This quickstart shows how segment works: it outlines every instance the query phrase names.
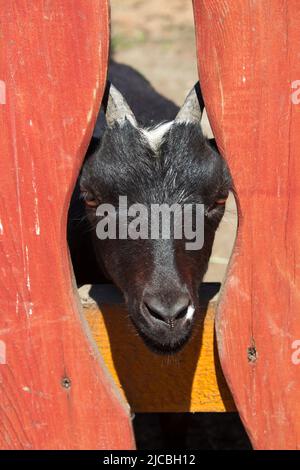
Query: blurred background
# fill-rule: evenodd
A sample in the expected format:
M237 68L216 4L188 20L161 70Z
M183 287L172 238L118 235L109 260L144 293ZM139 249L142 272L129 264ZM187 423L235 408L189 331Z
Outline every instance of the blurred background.
M111 0L111 24L112 28L111 53L113 60L118 63L128 65L144 76L156 91L179 106L183 104L186 95L198 80L194 24L192 5L192 0ZM204 280L208 282L222 282L234 242L237 224L236 205L232 195L227 202L225 215L217 233L208 271ZM203 132L209 137L213 137L205 111L202 121ZM168 119L169 115L165 115L162 119Z
M130 65L135 68L145 76L157 90L180 106L188 92L197 80L197 72L192 5L191 0L111 0L112 36L112 47L115 61Z

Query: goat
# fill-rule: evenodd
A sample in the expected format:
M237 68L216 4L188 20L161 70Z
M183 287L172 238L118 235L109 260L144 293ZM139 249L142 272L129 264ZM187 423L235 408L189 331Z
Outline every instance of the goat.
M207 269L216 231L224 213L227 196L233 185L227 163L204 136L200 126L201 115L203 108L199 83L190 92L174 120L155 123L149 128L140 125L122 94L112 85L108 86L105 102L106 126L100 139L92 141L73 195L69 216L69 245L77 282L100 282L104 278L112 280L123 293L132 323L149 348L160 354L171 354L180 350L190 337L200 304L199 287ZM128 204L141 203L147 208L154 204L183 205L188 203L204 205L204 244L200 250L187 250L185 246L186 238L176 239L172 236L168 239L98 239L95 229L98 221L97 206L104 203L116 206L120 195L127 196ZM84 222L74 223L78 218Z

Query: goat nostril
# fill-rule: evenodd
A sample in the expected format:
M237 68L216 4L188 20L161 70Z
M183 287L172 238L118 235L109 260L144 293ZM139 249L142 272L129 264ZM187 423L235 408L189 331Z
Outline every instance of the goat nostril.
M163 321L167 321L163 315L156 310L155 310L148 305L150 304L145 303L145 305L148 311L151 315L153 317L159 320Z
M185 317L187 313L189 305L185 307L177 313L175 318L177 319L175 320L180 319L181 319Z
M154 318L164 322L168 324L170 328L174 328L174 322L181 319L185 318L188 314L190 303L189 299L187 297L176 300L178 301L171 306L169 305L167 306L160 303L156 298L148 300L144 304L147 309L148 313Z

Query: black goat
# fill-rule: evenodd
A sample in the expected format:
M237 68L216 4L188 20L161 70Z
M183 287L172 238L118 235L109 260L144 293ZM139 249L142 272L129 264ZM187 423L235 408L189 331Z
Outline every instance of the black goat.
M69 244L75 273L78 283L103 281L103 276L112 280L123 292L132 322L148 346L157 352L170 354L179 350L189 338L199 307L199 286L207 269L216 230L224 213L226 199L232 185L230 174L225 161L202 134L200 125L201 113L200 89L198 83L189 94L183 106L179 111L175 120L157 124L149 128L140 127L126 101L112 84L109 88L106 100L106 127L100 140L92 142L79 179L79 183L74 193L69 215ZM96 213L97 206L104 203L117 207L119 196L127 196L128 205L139 203L148 208L153 204L183 205L188 204L202 204L204 208L204 243L202 248L197 250L186 250L186 238L176 239L172 233L169 239L98 239L95 229L99 220ZM76 224L79 218L84 221Z

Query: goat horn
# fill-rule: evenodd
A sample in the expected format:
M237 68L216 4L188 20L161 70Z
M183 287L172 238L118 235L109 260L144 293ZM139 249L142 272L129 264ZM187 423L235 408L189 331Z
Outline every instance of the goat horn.
M120 92L116 88L116 87L108 81L103 101L105 111L106 119L108 126L111 127L116 123L123 123L126 119L131 122L134 126L138 126L134 115L128 104Z
M204 103L201 91L199 82L198 81L189 93L183 105L179 111L175 119L175 123L195 123L200 124L202 114L204 107Z

